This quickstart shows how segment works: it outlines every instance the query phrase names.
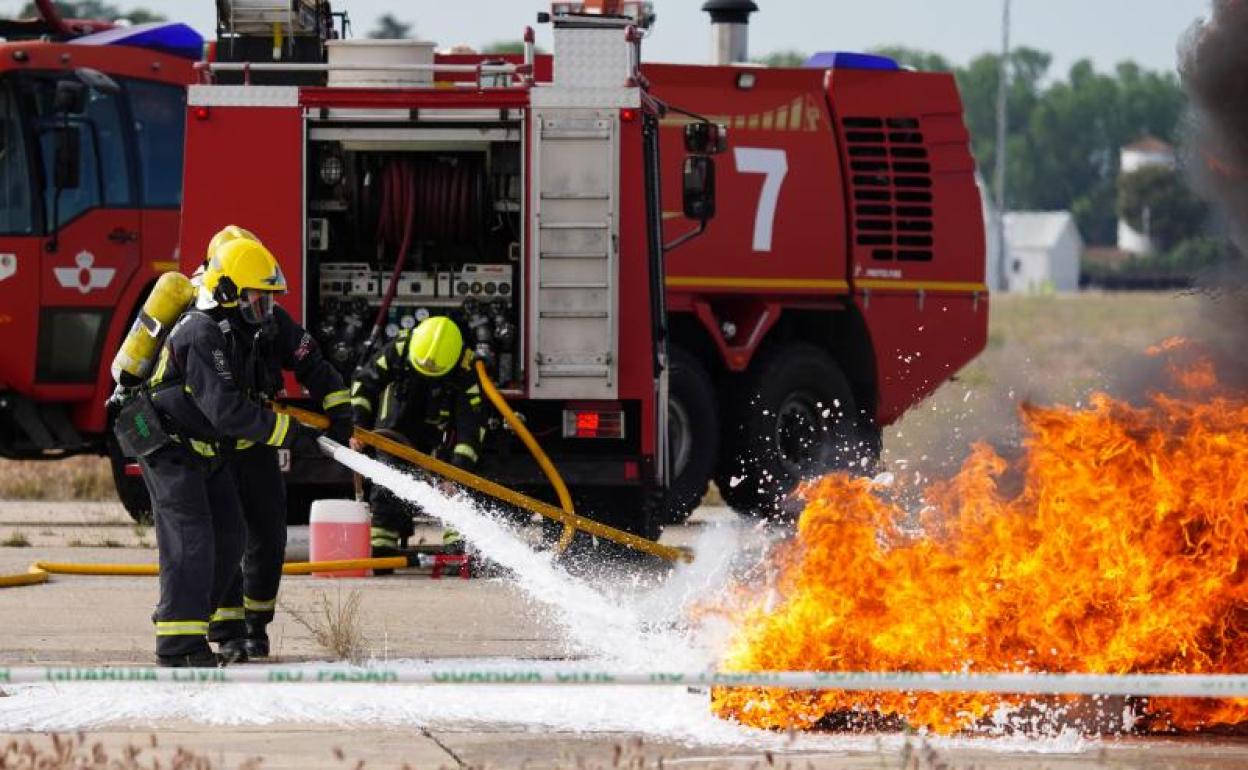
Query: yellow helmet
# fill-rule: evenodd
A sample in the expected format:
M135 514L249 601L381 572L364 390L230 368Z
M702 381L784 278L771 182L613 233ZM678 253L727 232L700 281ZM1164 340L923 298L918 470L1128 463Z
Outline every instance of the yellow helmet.
M433 316L424 320L414 329L408 342L408 360L417 371L426 376L433 377L441 377L451 371L459 361L463 351L462 333L454 321L444 316Z
M275 295L286 291L287 283L277 261L267 248L257 241L244 238L236 238L225 243L212 253L202 279L202 285L217 303L226 307L238 306L244 319L251 323L259 323L271 314Z
M215 234L209 242L206 252L205 261L210 260L217 250L228 242L239 239L245 239L259 243L263 243L255 234L244 228L234 225L227 225Z

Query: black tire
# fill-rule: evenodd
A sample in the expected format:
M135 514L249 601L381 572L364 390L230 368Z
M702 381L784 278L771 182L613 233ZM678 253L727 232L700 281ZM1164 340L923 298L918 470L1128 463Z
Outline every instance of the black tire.
M141 476L129 476L124 472L129 460L124 457L113 434L110 419L107 431L106 446L115 487L119 499L126 511L136 523L150 525L153 521L153 512L149 494Z
M659 500L657 495L640 487L624 487L620 488L604 488L578 494L576 499L577 513L617 529L648 539L657 540L661 533L662 525L657 514Z
M660 523L683 523L697 507L705 495L714 471L719 449L720 434L718 401L710 376L699 360L683 349L673 346L669 353L669 396L668 427L672 482L660 503L656 514Z
M863 467L864 457L868 467L878 454L878 435L859 414L848 379L827 353L808 343L790 343L763 353L751 368L739 398L730 406L730 416L725 416L725 445L715 480L725 501L738 512L765 517L787 517L797 513L783 503L799 481L832 471Z

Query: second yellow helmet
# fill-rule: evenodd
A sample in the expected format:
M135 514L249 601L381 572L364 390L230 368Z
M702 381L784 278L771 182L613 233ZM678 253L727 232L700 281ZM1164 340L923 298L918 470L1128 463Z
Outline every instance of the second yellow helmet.
M442 316L434 316L422 321L413 331L408 343L408 358L413 367L420 373L430 377L440 377L451 371L459 361L463 350L462 334L458 326L449 318Z

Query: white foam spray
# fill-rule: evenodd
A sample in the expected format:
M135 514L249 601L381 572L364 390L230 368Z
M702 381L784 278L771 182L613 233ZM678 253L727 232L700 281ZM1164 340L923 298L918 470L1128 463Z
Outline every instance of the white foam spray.
M706 534L699 543L706 558L696 558L693 565L678 567L670 581L640 604L635 596L601 592L555 564L551 553L537 553L509 525L463 496L448 496L428 483L350 449L335 446L333 458L453 528L492 561L510 571L517 586L534 599L550 608L555 619L567 632L574 651L626 669L647 670L657 665L679 668L707 668L714 662L711 654L692 643L689 636L671 629L692 597L705 594L715 582L726 580L728 560L735 549L728 533Z

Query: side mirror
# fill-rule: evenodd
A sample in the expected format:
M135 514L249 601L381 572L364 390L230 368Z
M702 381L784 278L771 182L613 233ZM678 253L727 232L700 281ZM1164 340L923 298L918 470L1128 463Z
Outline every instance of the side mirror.
M715 164L712 158L702 155L692 155L685 158L683 169L683 211L685 216L705 223L715 216Z
M53 106L56 113L62 115L81 115L86 111L88 87L80 81L67 79L57 81L55 91Z
M710 155L720 154L727 149L727 126L703 121L685 124L684 131L684 142L686 151L691 154Z
M66 125L54 128L53 185L58 190L79 188L82 162L81 149L81 127L76 125Z

